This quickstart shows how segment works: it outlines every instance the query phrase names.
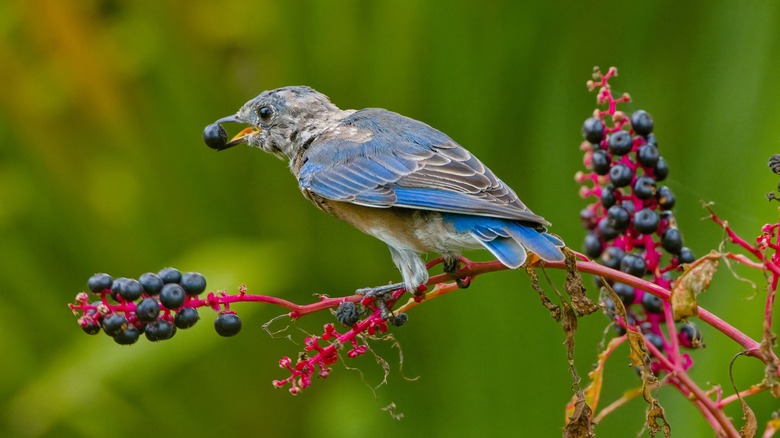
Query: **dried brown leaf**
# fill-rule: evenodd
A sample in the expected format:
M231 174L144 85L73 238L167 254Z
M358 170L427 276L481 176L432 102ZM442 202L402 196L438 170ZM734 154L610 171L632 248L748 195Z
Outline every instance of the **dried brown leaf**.
M686 268L684 273L675 282L671 292L670 303L672 307L674 319L678 321L685 318L698 316L698 309L696 296L707 289L717 269L721 256L717 251L711 251L710 253L692 263Z
M591 420L592 416L592 411L586 401L583 391L579 390L575 396L576 400L573 404L572 414L568 416L566 425L563 432L563 436L567 438L587 438L596 437L593 428L593 424Z
M576 257L573 251L564 247L566 270L567 273L564 288L571 298L571 304L580 316L591 314L599 309L599 305L586 296L586 289L583 283L582 277L576 267Z

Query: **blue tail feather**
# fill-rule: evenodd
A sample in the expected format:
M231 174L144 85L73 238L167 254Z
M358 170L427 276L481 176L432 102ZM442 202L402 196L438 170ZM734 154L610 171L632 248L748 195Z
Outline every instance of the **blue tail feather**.
M542 230L535 229L513 220L490 217L443 213L444 218L453 224L457 232L470 234L475 238L499 260L508 267L514 269L520 266L525 262L528 250L546 261L562 261L565 257L560 248L564 246L564 242Z

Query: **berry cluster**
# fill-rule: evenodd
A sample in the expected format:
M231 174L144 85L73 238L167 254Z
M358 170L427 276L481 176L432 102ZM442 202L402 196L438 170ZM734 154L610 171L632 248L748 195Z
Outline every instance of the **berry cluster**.
M200 273L194 272L182 273L174 268L166 268L156 273L147 272L137 279L121 277L114 279L109 274L99 273L89 278L87 285L89 290L101 298L91 303L88 295L85 291L76 296L77 305L70 305L74 312L82 311L78 322L84 332L93 335L103 331L121 345L129 345L135 343L143 333L149 341L160 341L169 339L175 335L177 329L185 329L194 326L200 318L197 308L207 304L209 300L200 300L197 296L206 290L206 279ZM233 336L241 330L241 321L234 312L227 310L221 312L215 321L215 329L221 336Z
M583 124L582 133L585 140L580 147L585 152L584 163L589 172L578 172L577 181L583 184L580 191L581 197L596 197L595 201L581 211L581 222L588 231L584 243L584 252L591 258L598 258L606 266L640 278L646 278L667 289L672 285L672 272L682 265L696 261L692 251L684 245L682 236L671 210L675 204L675 198L669 187L660 184L669 175L669 168L659 151L651 115L643 110L638 110L629 116L617 109L617 104L629 102L629 95L614 98L607 81L615 73L611 69L606 75L596 71L595 80L589 84L592 88L599 87L598 102L609 106L605 111L597 110ZM663 353L670 346L659 326L666 321L663 300L651 294L622 283L610 281L610 285L626 307L628 321L617 320L618 330L622 333L627 325L642 330L646 340ZM701 335L693 325L685 324L677 332L681 346L697 347ZM614 303L607 299L606 308L609 317L615 318ZM668 263L663 263L664 251L669 254ZM605 280L597 279L599 285Z

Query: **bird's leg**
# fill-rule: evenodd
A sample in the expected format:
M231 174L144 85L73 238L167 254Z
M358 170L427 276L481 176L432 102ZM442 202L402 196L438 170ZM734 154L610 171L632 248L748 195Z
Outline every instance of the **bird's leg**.
M443 267L444 272L453 276L461 268L460 257L450 257L444 256ZM459 277L454 279L459 288L465 289L469 287L471 282L471 277L467 276L463 277Z

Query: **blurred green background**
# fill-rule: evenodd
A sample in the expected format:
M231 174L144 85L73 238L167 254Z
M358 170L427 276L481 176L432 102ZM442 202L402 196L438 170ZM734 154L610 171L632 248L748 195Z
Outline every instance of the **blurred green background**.
M184 1L156 2L7 0L0 3L0 325L0 436L40 437L167 436L484 436L488 435L559 436L571 391L562 332L541 306L524 273L502 272L480 278L472 287L412 310L408 324L392 332L403 346L403 372L398 369L398 351L386 343L375 348L391 364L390 385L371 390L382 380L380 368L370 356L346 363L363 371L363 375L337 364L328 380L318 380L298 398L271 387L271 380L286 377L276 360L302 350L303 331L314 332L332 318L325 313L300 320L289 332L297 343L269 337L260 326L281 311L266 305L236 305L245 327L238 337L223 340L212 329L213 312L203 311L204 321L168 342L118 347L106 335L84 336L66 306L94 271L133 277L168 266L205 273L210 289L234 290L244 282L251 292L276 295L298 302L312 302L314 293L345 295L357 288L399 279L384 245L317 211L302 198L285 164L249 147L217 153L203 146L203 126L233 112L262 89L305 83L327 94L341 108L384 107L427 122L471 149L577 250L583 237L577 213L584 206L572 177L581 168L580 125L593 112L595 97L584 88L594 65L620 67L614 90L630 92L635 101L625 110L646 109L654 115L661 152L672 168L668 183L678 197L677 217L687 243L699 256L718 246L723 233L703 218L700 200L709 200L749 240L764 223L777 220L777 207L763 199L779 180L766 167L767 157L780 150L780 4L768 1L550 2L288 1ZM760 283L757 292L722 269L701 303L753 336L760 334L764 282L754 272L738 271ZM729 393L728 362L739 349L718 333L703 326L707 349L691 353L697 363L691 375L704 387L720 383ZM674 390L658 391L676 437L713 436L697 411ZM607 318L597 314L582 320L577 339L577 368L584 377L594 361ZM597 430L600 436L633 436L642 428L644 404L637 400L606 418ZM621 349L608 364L602 407L639 383ZM740 389L761 380L762 366L755 360L739 359L734 370ZM780 404L765 393L749 399L762 425ZM406 417L398 422L380 408L393 402Z

